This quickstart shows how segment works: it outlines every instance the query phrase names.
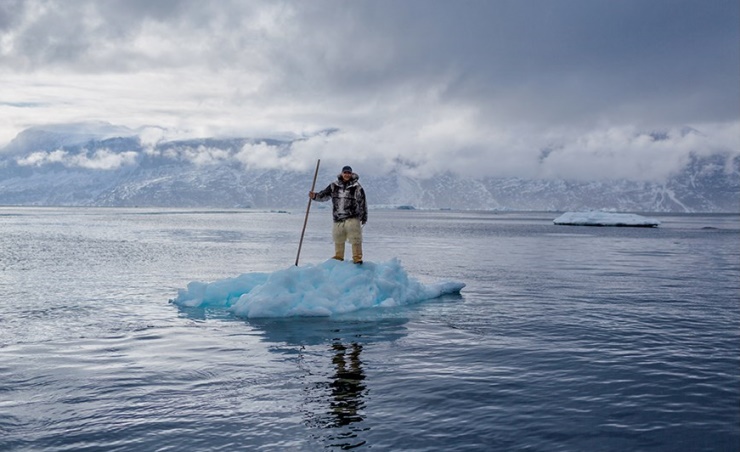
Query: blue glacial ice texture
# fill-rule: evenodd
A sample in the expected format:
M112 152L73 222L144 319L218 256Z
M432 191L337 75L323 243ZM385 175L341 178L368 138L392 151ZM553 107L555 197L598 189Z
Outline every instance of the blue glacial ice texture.
M221 307L229 309L237 316L248 318L310 316L328 316L377 307L390 307L415 303L445 295L459 293L466 284L459 282L447 282L425 285L409 276L397 258L383 263L366 262L361 265L332 260L317 264L310 264L300 267L294 266L271 273L246 273L234 278L228 278L209 283L190 282L185 290L181 289L172 303L185 307Z

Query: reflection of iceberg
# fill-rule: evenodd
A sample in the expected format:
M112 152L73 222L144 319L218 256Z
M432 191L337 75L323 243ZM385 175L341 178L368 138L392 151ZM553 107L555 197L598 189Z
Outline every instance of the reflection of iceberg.
M376 316L372 319L361 319L352 314L343 316L327 317L283 318L271 318L249 319L247 323L259 333L262 341L273 345L270 351L279 352L285 347L322 346L337 341L348 343L357 342L365 345L383 342L390 342L403 338L407 333L405 325L409 320L404 317L397 317L398 313L391 310Z
M222 307L230 309L237 316L250 318L271 317L328 316L356 311L361 309L405 305L459 292L466 284L458 282L449 282L426 285L410 278L397 259L382 263L366 262L360 265L332 260L319 264L300 267L291 267L271 273L251 273L210 283L190 282L186 290L180 290L173 303L185 307Z

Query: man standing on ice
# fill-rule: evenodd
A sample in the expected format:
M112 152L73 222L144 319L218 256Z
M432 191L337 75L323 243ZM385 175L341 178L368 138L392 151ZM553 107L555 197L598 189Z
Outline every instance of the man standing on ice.
M352 246L352 253L353 263L362 264L362 227L367 221L367 208L364 190L359 183L359 176L353 172L351 166L344 166L336 181L333 182L323 190L318 192L309 191L309 197L316 201L323 202L331 198L333 205L333 229L332 234L335 245L335 254L333 258L339 260L344 260L345 244L348 240Z

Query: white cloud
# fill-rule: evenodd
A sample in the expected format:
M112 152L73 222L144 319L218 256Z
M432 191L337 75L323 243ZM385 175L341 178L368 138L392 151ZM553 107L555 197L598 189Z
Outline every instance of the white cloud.
M122 166L129 166L134 164L139 154L133 151L127 151L120 153L116 153L103 149L95 152L91 157L86 154L75 155L71 160L71 166L78 166L84 168L92 169L111 170L120 168Z
M127 166L135 164L138 157L138 153L133 151L128 151L120 153L115 153L106 149L101 149L94 152L91 157L87 152L76 154L71 154L67 151L61 150L57 150L49 152L43 151L35 152L26 157L18 159L16 163L21 166L35 166L40 167L48 164L59 163L71 168L80 168L104 170L114 170L123 166Z
M679 171L688 161L691 154L704 155L720 152L730 155L740 155L740 149L736 139L731 138L722 142L701 133L674 128L667 131L650 134L633 126L611 128L589 132L564 142L545 157L540 166L543 176L547 177L583 180L616 179L622 178L641 181L662 180ZM738 122L725 127L731 130L737 130Z
M189 161L197 165L212 165L221 163L231 159L231 153L227 150L203 146L199 146L196 148L185 148L183 152L183 157Z
M262 142L258 143L250 143L246 144L235 154L234 158L246 167L250 169L280 169L288 171L301 171L305 169L301 161L295 158L290 154L290 150L282 147L268 145L267 143Z
M49 157L49 153L41 151L43 152L35 152L26 157L17 160L17 164L21 166L40 166L47 161L48 157Z

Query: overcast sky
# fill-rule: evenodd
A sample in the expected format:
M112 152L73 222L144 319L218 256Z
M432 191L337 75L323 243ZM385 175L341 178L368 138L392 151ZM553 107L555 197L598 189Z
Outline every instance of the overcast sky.
M311 135L323 129L336 128L339 132L317 135L294 146L290 155L264 161L300 170L311 169L318 157L334 164L351 163L359 173L384 173L397 166L420 177L447 170L477 176L555 177L661 179L685 163L689 153L740 152L740 3L736 0L300 0L289 1L69 0L0 0L0 147L27 127L40 124L100 120L127 127L158 126L167 129L161 137L148 135L147 139L193 136L240 136ZM652 141L645 132L667 132L666 140ZM686 134L686 126L701 132Z

